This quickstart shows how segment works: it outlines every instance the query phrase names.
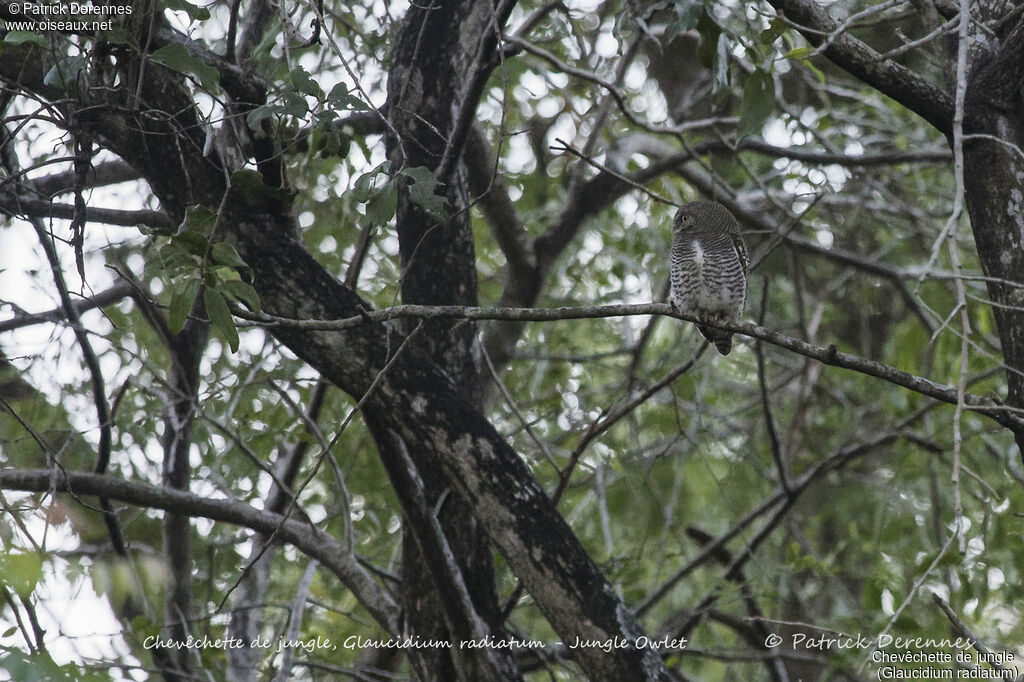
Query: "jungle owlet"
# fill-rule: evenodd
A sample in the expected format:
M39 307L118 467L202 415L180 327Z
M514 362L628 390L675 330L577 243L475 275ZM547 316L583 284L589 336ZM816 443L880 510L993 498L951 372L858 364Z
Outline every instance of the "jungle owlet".
M671 303L683 312L691 313L708 322L729 322L737 320L744 308L749 264L748 252L740 234L738 223L728 209L718 203L709 201L697 201L683 205L678 211L673 222L673 240L670 263ZM732 333L697 324L699 332L724 355L730 352L732 344Z

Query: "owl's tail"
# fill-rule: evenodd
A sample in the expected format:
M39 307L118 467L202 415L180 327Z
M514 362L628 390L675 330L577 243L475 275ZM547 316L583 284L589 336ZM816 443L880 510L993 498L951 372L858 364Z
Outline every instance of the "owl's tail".
M697 328L701 335L716 347L717 351L722 355L728 355L732 348L732 332L721 330L716 328L698 325Z

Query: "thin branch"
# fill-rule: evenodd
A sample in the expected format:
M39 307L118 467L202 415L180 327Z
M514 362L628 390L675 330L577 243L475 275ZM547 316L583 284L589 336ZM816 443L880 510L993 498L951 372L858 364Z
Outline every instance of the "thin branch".
M535 264L527 246L527 235L525 227L519 217L509 195L507 187L501 175L493 171L496 160L490 149L486 136L479 123L472 125L468 133L462 157L467 166L470 189L479 199L479 205L485 216L497 243L511 269L510 278L526 276L523 271L530 272Z
M862 672L871 660L873 653L879 648L878 644L890 630L905 609L909 605L928 577L935 569L958 537L963 534L963 527L957 524L955 530L947 539L940 550L926 570L918 576L904 600L897 608L888 621L885 627L876 637L871 639L876 645L871 647L858 669L858 674Z
M754 348L757 360L757 371L760 394L766 429L769 439L770 449L781 487L787 494L791 493L782 451L771 407L767 376L765 356L763 350L762 341L754 343ZM766 281L762 291L762 298L760 309L759 323L763 323L765 314L769 288Z
M588 156L575 149L567 142L560 138L556 138L556 142L562 146L551 146L552 151L559 151L568 153L579 158L595 168L614 177L620 181L645 194L655 201L672 206L677 206L676 202L661 196L643 186L641 183L630 178L623 174L595 161ZM689 156L693 159L693 154Z
M895 58L913 49L955 30L958 23L958 17L954 17L929 33L921 38L916 40L910 41L899 47L878 56L880 60Z
M85 211L86 221L128 227L144 225L160 231L170 232L177 226L164 212L145 209L133 210L87 207ZM37 218L54 218L70 220L74 218L76 209L75 205L20 197L7 192L0 192L0 212L15 216L25 216Z
M129 283L121 282L99 293L71 303L76 315L97 308L102 308L131 296L134 288ZM66 309L62 306L44 312L38 313L19 312L12 318L0 322L0 333L38 324L58 322L67 319Z
M933 599L946 616L949 621L958 634L968 639L971 645L985 661L1001 674L1000 679L1017 679L1015 670L1011 670L1001 665L998 659L998 655L993 652L979 640L977 636L965 625L945 600L943 600L938 594L932 593Z
M854 13L848 16L842 23L835 27L815 49L811 56L816 56L822 53L833 44L838 37L852 28L855 23L864 18L873 14L879 13L891 8L905 3L908 0L888 0L877 5L872 5L863 10Z
M128 164L120 159L96 164L91 167L86 177L86 188L96 188L140 179L140 174ZM72 191L75 185L75 173L71 170L46 175L30 181L31 190L38 193L44 197L51 197L64 193Z
M949 234L947 245L953 272L959 273L961 266L956 241L956 229L964 209L965 193L963 138L964 110L967 86L970 16L969 0L960 0L960 19L958 33L958 49L953 130L954 175L955 181L953 209L944 232ZM969 359L969 340L971 328L964 283L960 278L954 279L962 332L956 407L953 420L953 465L952 480L954 488L954 511L961 551L965 551L966 539L963 532L966 528L963 513L960 480L960 470L963 438L961 429Z
M307 599L319 562L314 558L309 561L297 588L289 613L289 623L285 637L287 642L298 640L307 603ZM290 679L295 647L289 645L283 652L277 674L273 677L273 682L285 682Z
M233 309L237 316L271 327L286 327L307 330L340 330L375 322L406 318L437 318L479 320L532 321L547 322L565 320L648 315L664 315L694 323L709 324L695 316L680 312L669 304L646 303L596 306L545 308L523 308L405 305L366 312L360 316L338 320L300 320L253 313L237 307ZM823 346L811 344L762 326L747 322L732 322L711 326L760 340L826 364L865 374L952 405L957 405L957 388L939 384L897 368L853 354L839 351L835 345ZM972 394L964 394L964 403L972 409L1015 431L1024 431L1024 418L997 402Z
M951 161L951 153L945 149L906 151L900 150L868 152L861 154L849 154L794 147L779 147L755 138L747 137L735 143L722 141L715 145L735 151L751 151L777 158L782 158L823 165L838 165L850 167L869 167L885 165L943 163Z
M30 220L46 256L65 316L71 326L91 379L92 396L96 412L99 435L95 472L99 474L105 473L110 459L112 448L112 432L110 420L110 409L106 394L105 382L101 367L86 330L83 326L71 298L52 237L38 218ZM101 496L99 500L103 515L114 549L119 556L126 557L128 553L122 529L107 500Z

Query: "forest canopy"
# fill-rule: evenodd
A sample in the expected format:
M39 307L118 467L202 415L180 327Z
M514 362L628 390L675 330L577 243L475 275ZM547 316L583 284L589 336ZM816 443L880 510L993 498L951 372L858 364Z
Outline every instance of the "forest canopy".
M4 3L0 17L0 679L731 680L902 680L942 671L1009 680L1024 673L1021 568L1024 564L1024 4L1007 0L769 0L764 2L431 0L407 2L117 0L109 3ZM746 300L729 355L719 355L696 331L694 314L668 304L672 220L680 204L715 200L735 215L750 255Z

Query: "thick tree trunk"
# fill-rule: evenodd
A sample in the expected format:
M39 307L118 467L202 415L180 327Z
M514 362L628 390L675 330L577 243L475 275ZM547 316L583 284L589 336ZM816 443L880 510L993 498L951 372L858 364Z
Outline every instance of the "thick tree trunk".
M407 442L377 420L369 420L384 463L404 509L402 604L408 630L422 638L453 642L454 649L435 648L409 651L419 680L519 679L510 649L458 649L458 641L501 632L491 546L464 499L451 493L450 482L414 442ZM386 140L393 173L404 168L424 167L436 173L446 153L459 154L453 135L456 113L451 94L458 92L472 70L475 54L466 52L464 45L476 45L492 19L490 2L446 2L425 7L412 5L403 20L392 54L388 85L390 124ZM432 215L412 201L409 192L400 176L396 221L403 274L400 291L404 303L473 305L477 303L476 261L464 174L456 171L444 179L444 196L451 213L447 221ZM475 349L476 325L440 320L426 321L416 337L417 346L451 378L461 398L474 403L480 394L479 362ZM431 512L440 505L435 528ZM444 560L449 553L454 562Z
M1015 28L994 52L981 56L969 79L965 105L964 150L966 200L980 261L985 274L994 279L987 284L1002 347L1008 384L1007 403L1014 408L1024 408L1024 151L1024 18L1020 18ZM1024 431L1014 433L1019 448L1024 458Z

